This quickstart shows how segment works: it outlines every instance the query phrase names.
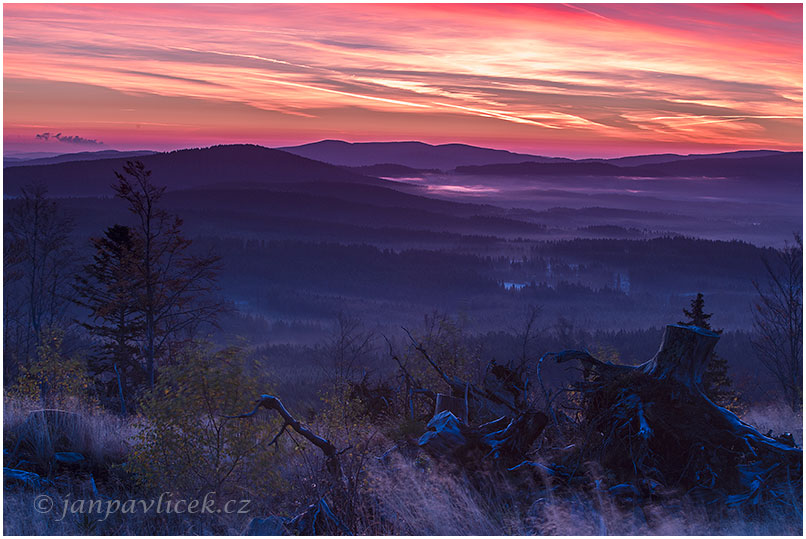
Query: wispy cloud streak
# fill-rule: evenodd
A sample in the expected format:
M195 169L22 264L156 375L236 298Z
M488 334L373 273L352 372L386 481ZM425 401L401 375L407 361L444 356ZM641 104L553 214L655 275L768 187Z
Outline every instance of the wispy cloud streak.
M758 147L793 149L802 147L802 19L798 5L672 4L376 4L372 5L216 4L90 4L7 4L4 8L5 139L31 140L30 125L51 125L67 131L78 127L92 136L123 147L153 140L152 146L174 147L204 141L243 140L260 143L290 143L329 137L352 139L418 139L435 142L460 141L548 153L624 154L639 150L696 151Z

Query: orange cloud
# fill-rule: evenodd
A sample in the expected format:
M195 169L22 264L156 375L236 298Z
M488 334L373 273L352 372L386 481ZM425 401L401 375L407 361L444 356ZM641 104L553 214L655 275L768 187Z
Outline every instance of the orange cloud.
M170 148L229 141L281 144L328 138L394 140L457 141L545 153L606 155L648 150L699 151L753 148L798 149L802 147L802 17L797 5L674 4L238 4L86 4L8 4L4 6L4 120L6 149L34 144L37 131L78 131L114 147Z

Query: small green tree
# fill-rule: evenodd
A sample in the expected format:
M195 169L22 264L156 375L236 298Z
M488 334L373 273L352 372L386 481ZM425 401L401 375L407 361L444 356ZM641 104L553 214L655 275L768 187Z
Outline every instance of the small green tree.
M483 375L480 362L480 346L473 343L469 337L465 328L466 322L461 316L453 318L443 313L435 312L425 317L424 330L417 339L437 365L452 376L467 380L472 380ZM425 386L438 388L442 387L443 382L433 369L419 357L418 366L412 372L420 371L419 376Z
M215 491L217 497L276 489L280 482L274 463L276 451L268 451L273 435L280 429L279 419L271 417L261 421L246 421L224 417L254 406L254 396L266 392L266 388L260 386L255 376L246 371L242 354L235 348L212 354L198 345L184 351L182 361L165 367L153 393L142 404L142 422L129 465L144 487L156 491L200 495Z
M733 390L733 383L728 373L727 359L712 353L702 380L702 391L718 405L728 407L735 406L739 395ZM679 322L680 325L689 326L694 326L720 333L723 330L713 330L709 322L713 313L705 313L703 293L699 293L690 303L690 309L683 309L684 314L688 320Z
M53 407L62 406L69 400L88 401L90 396L90 379L87 375L84 363L77 358L66 356L62 351L63 332L56 330L48 329L43 331L40 343L37 347L35 356L28 365L21 366L17 383L8 391L12 396L28 400L41 402L44 407Z
M683 313L689 319L686 321L680 322L681 325L702 327L700 328L711 330L711 327L709 321L712 316L712 313L705 313L704 308L704 297L702 293L698 293L695 298L690 303L690 310L683 309Z

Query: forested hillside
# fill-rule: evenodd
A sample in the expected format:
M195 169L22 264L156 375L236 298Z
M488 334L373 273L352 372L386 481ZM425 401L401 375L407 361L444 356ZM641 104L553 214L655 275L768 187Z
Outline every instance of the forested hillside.
M54 198L43 184L26 186L6 200L4 341L7 510L26 516L5 530L24 534L21 522L33 522L37 533L186 533L190 522L204 533L399 534L657 533L669 528L694 533L796 533L802 460L799 418L801 298L802 248L797 236L783 248L637 230L635 238L609 237L610 228L574 238L563 223L581 210L559 208L543 212L433 197L345 171L328 178L269 176L270 185L249 181L167 189L156 182L191 162L179 151L176 163L150 169L145 162L132 161L112 170L107 197ZM104 500L166 496L176 504L197 495L219 506L244 509L205 514L89 514L69 510L71 495ZM659 219L651 212L592 207L583 211L594 219ZM61 519L41 519L31 511L42 494L65 513ZM94 175L117 160L47 166L86 167ZM228 172L242 180L243 164ZM337 171L317 163L309 170Z

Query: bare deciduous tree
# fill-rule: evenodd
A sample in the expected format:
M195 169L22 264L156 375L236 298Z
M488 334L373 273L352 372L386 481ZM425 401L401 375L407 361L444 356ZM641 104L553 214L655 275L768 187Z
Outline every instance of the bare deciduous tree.
M132 229L140 244L140 254L132 266L141 285L137 291L137 302L144 318L144 339L143 350L150 387L154 388L157 359L164 359L178 349L177 344L191 340L179 338L183 333L189 335L202 323L213 321L222 308L221 303L211 300L218 269L219 257L214 255L200 256L191 255L188 250L192 242L181 234L182 219L157 206L165 191L165 187L158 187L151 182L151 172L139 161L128 161L122 173L116 172L118 182L113 188L117 196L126 201L137 222Z
M9 204L4 233L4 283L6 287L4 294L4 332L6 352L6 374L30 358L41 343L43 332L61 321L69 302L73 255L69 241L69 235L72 229L72 221L61 212L55 202L47 198L47 188L41 185L34 185L23 188L21 197Z
M802 361L803 310L802 299L803 256L801 236L795 235L795 243L777 252L775 257L763 260L766 271L764 282L753 282L759 296L754 308L754 333L753 344L760 361L775 377L787 403L795 412L801 409L802 401L803 368Z
M325 346L325 363L323 367L328 375L340 381L354 381L361 368L366 366L367 361L375 351L375 333L366 329L360 319L349 315L341 311L337 316L334 330L331 338Z
M526 364L533 355L532 349L535 341L538 339L537 331L537 322L542 313L542 306L531 304L527 306L523 323L522 329L517 331L516 335L521 342L520 359L520 365Z

